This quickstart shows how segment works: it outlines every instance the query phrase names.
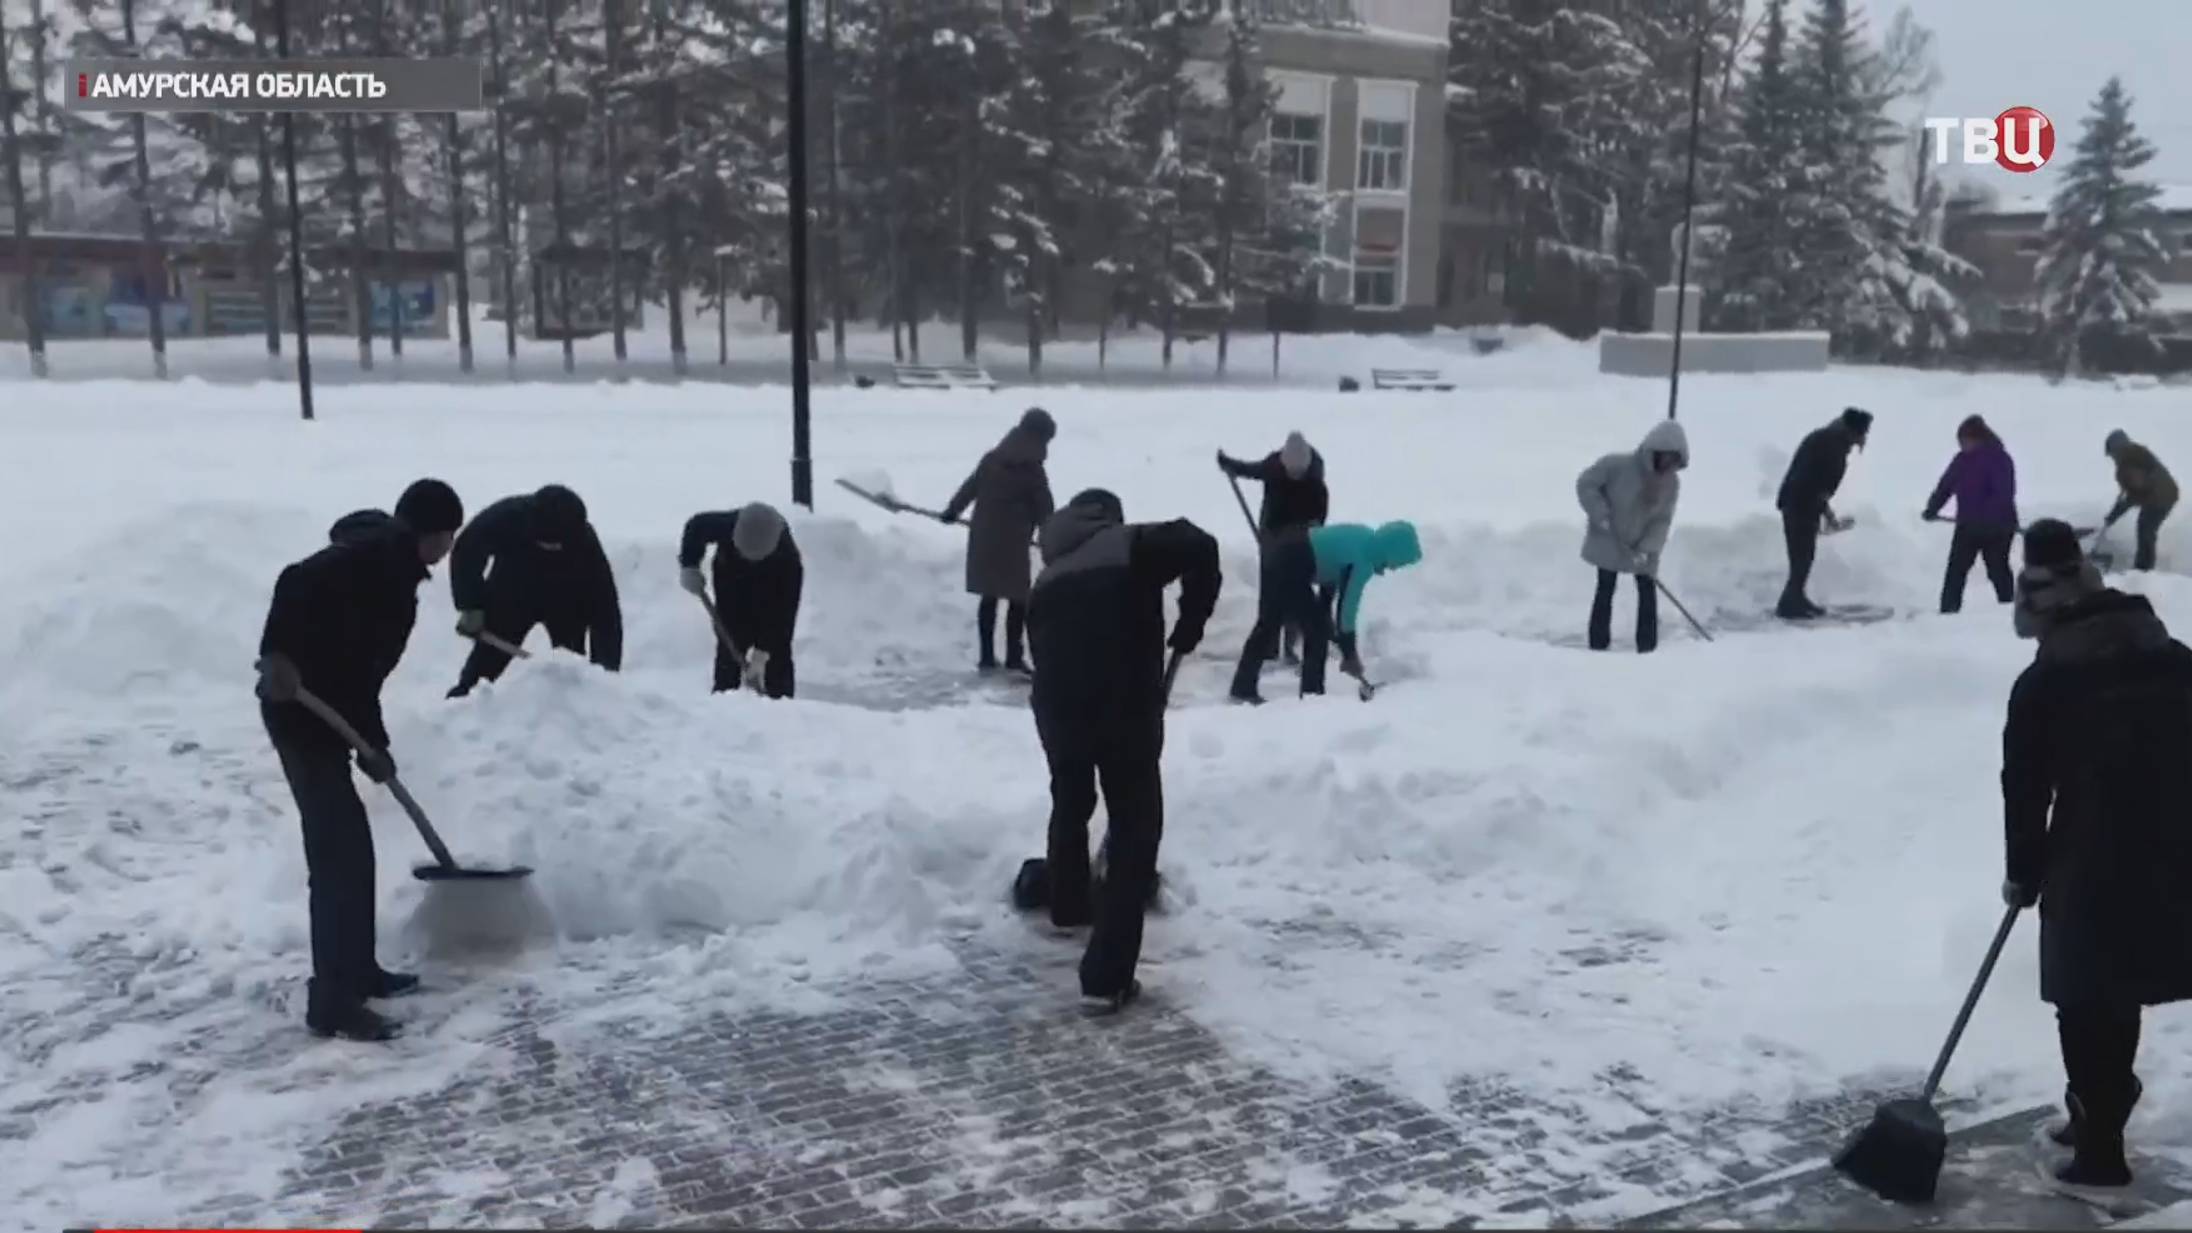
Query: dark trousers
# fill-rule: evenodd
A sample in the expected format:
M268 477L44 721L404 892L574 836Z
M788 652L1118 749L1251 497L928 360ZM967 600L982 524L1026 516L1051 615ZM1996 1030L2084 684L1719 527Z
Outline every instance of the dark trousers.
M1164 733L1162 710L1125 718L1092 720L1085 712L1039 707L1035 715L1049 768L1052 803L1046 852L1052 922L1066 927L1095 922L1080 968L1082 993L1101 997L1119 993L1132 981L1142 945L1144 915L1156 877L1157 855L1163 828L1161 761ZM1099 784L1108 819L1108 869L1100 890L1091 884L1089 825L1097 806Z
M1279 539L1266 546L1261 559L1257 619L1244 647L1231 688L1235 697L1255 696L1262 667L1276 652L1282 628L1291 621L1303 630L1301 691L1304 695L1322 694L1331 627L1315 581L1315 556L1306 535Z
M1808 602L1807 590L1809 577L1814 563L1821 525L1820 515L1816 511L1804 512L1783 511L1782 517L1788 564L1788 579L1780 600L1781 607Z
M490 574L490 591L486 614L486 630L514 646L521 646L535 625L545 625L554 647L574 652L585 652L588 623L584 613L574 605L546 603L538 588L515 581L510 585L497 589ZM512 656L478 641L462 667L457 685L450 691L449 697L465 696L480 680L496 681L508 665Z
M2138 511L2135 527L2135 551L2133 568L2138 571L2151 571L2156 565L2158 534L2161 526L2173 510L2173 505L2158 507L2141 507Z
M354 785L349 754L339 748L277 744L276 751L300 813L307 873L312 979L307 989L312 1015L339 1011L358 1004L378 985L379 971L375 951L375 852L366 812Z
M764 696L773 699L794 697L795 667L791 651L787 648L780 651L771 651L759 686ZM744 673L742 661L746 648L739 648L736 653L718 637L714 662L713 688L716 693L742 689Z
M1605 650L1610 646L1613 601L1620 577L1615 571L1600 569L1597 573L1597 582L1588 625L1588 644L1592 650ZM1636 647L1641 654L1655 650L1658 639L1657 587L1651 578L1638 574L1635 578L1638 595Z
M1024 665L1025 604L1017 601L1005 601L1006 664L1014 666ZM980 599L977 612L977 623L980 663L985 666L996 664L994 637L998 603L998 598L985 596Z
M2098 1164L2122 1164L2124 1130L2138 1094L2134 1065L2141 1031L2141 1008L2135 1004L2081 1003L2057 1006L2059 1036L2069 1095L2077 1099L2073 1117L2079 1157Z
M2009 561L2016 529L1960 525L1953 532L1941 598L1941 613L1954 613L1960 611L1967 580L1975 561L1983 557L1988 578L2000 603L2010 603L2014 597L2014 574Z
M1289 620L1282 629L1282 655L1289 663L1298 660L1297 651L1303 631L1299 620ZM1337 590L1330 587L1318 587L1318 604L1327 614L1327 628L1329 629L1333 620L1331 613Z

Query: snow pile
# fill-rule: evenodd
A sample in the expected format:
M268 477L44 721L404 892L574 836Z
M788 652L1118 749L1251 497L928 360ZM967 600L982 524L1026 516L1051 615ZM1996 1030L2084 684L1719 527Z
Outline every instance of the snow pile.
M1917 520L1963 415L1984 412L2019 458L2024 514L2095 522L2114 492L2099 440L2113 426L2185 459L2174 391L2054 388L2014 378L1848 371L1683 383L1693 457L1666 562L1668 586L1721 636L1704 645L1666 607L1658 656L1575 652L1591 591L1573 477L1599 453L1630 449L1663 411L1654 385L1596 378L1577 350L1548 344L1486 356L1454 395L1048 390L1055 494L1108 486L1137 520L1189 515L1222 539L1227 585L1205 646L1183 669L1168 733L1165 868L1175 911L1151 926L1149 979L1243 1056L1293 1073L1370 1075L1440 1104L1455 1084L1503 1085L1539 1111L1552 1163L1589 1167L1591 1131L1809 1095L1927 1060L1999 913L1998 727L2010 680L2030 655L1975 575L1963 616L1933 617L1949 530ZM430 582L386 707L401 773L462 863L523 863L554 937L525 953L449 968L400 1055L422 1083L500 1063L499 1032L546 1016L583 1035L607 1004L669 1026L700 1009L809 1008L866 992L861 978L949 972L957 945L1027 946L1000 906L1016 864L1040 846L1048 785L1025 703L972 681L972 598L961 593L962 530L885 512L828 483L840 474L937 507L1024 408L1008 398L833 389L816 398L819 514L787 510L808 566L794 702L708 693L712 631L674 579L677 534L690 513L781 493L789 440L780 392L637 387L330 389L307 427L281 387L57 385L3 413L16 456L41 459L0 488L11 553L0 615L0 807L24 824L0 844L0 974L10 991L0 1109L62 1101L32 1122L0 1200L63 1220L86 1192L147 1216L226 1190L274 1187L258 1160L392 1082L293 1035L306 951L302 848L249 688L270 582L349 509L384 504L421 472L450 479L473 508L554 479L584 494L616 564L626 612L626 671L612 675L545 648L463 702L443 700L464 655L443 576ZM1363 650L1382 694L1301 702L1276 668L1260 711L1216 706L1254 609L1254 544L1211 453L1261 454L1297 427L1326 453L1339 520L1415 519L1426 560L1370 587ZM1781 530L1769 496L1793 442L1850 403L1881 417L1837 504L1859 527L1822 542L1815 598L1889 604L1912 617L1860 629L1736 631L1761 620L1782 580ZM2044 1098L2060 1084L2026 936L2018 940L1949 1081L1992 1101ZM394 802L365 787L379 846L384 960L460 929L408 871L425 853ZM210 1087L80 1097L165 1054ZM2192 624L2192 581L2171 573L2135 581L2180 628ZM2168 1092L2183 1026L2157 1015L2149 1085ZM2192 531L2180 518L2163 535L2164 569L2192 564ZM1625 639L1635 592L1623 586L1615 629Z

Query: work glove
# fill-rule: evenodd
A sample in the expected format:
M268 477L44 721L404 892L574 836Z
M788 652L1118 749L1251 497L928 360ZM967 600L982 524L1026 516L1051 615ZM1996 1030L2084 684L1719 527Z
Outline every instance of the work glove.
M743 670L745 678L757 684L763 679L770 656L768 652L760 649L753 649L746 654Z
M460 635L474 639L486 629L486 615L483 610L475 609L460 610L456 629Z
M1656 576L1657 564L1656 554L1640 550L1634 553L1635 572L1641 577L1650 578Z
M1612 526L1610 520L1602 518L1593 518L1589 524L1592 531L1599 534L1612 535Z
M1942 520L1942 516L1938 511L1928 510L1922 514L1923 520L1930 522L1937 522Z
M368 751L357 753L356 762L361 772L371 781L377 784L386 784L396 774L396 763L388 751Z
M1221 449L1216 452L1216 463L1221 470L1225 470L1228 458Z
M1193 652L1201 641L1204 631L1201 625L1182 621L1176 624L1167 643L1168 647L1185 655Z
M959 515L948 513L941 513L937 515L938 521L946 525L956 525L960 520Z
M262 700L277 702L293 701L301 684L301 676L294 662L279 653L270 653L261 659L257 665L260 674L255 691Z
M679 572L679 584L687 592L698 597L706 598L706 582L701 570L696 567L691 568L681 568Z
M2029 887L2012 880L2006 880L2002 883L2001 894L2005 906L2021 909L2030 908L2039 900L2039 890L2035 887Z

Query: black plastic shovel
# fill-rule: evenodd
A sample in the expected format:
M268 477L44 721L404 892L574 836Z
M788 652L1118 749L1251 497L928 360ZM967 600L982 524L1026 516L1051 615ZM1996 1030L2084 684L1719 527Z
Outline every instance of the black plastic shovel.
M411 819L435 859L435 863L413 866L414 877L424 881L478 880L508 880L527 877L534 871L529 867L489 868L459 867L423 811L399 779L391 774L385 784ZM295 701L323 721L360 754L374 757L380 754L334 709L302 686L294 665L279 657L260 661L260 696L272 701Z
M1879 1105L1870 1124L1857 1133L1832 1159L1833 1167L1885 1199L1906 1203L1932 1202L1947 1148L1945 1126L1932 1102L1948 1065L2022 908L2008 908L1978 973L1920 1094Z

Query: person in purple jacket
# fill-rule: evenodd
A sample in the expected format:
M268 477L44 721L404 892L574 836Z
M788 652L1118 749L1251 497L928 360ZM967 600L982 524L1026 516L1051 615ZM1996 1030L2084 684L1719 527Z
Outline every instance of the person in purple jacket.
M1955 526L1942 591L1941 612L1954 613L1960 610L1967 579L1975 560L1983 557L1989 579L2001 604L2014 599L2014 576L2010 564L2010 549L2020 527L2015 500L2015 466L2001 440L1979 415L1971 415L1957 427L1958 452L1946 467L1924 511L1927 521L1940 520L1942 507L1953 497L1956 505Z

